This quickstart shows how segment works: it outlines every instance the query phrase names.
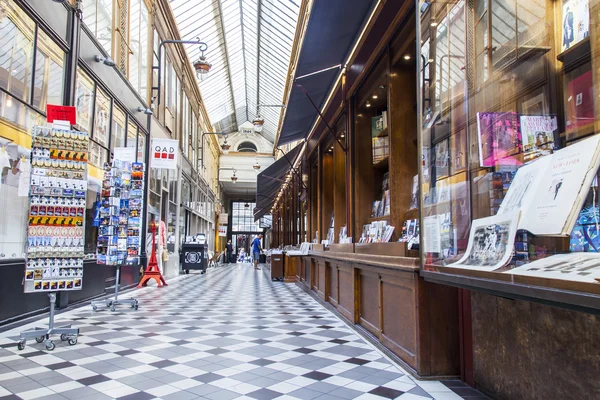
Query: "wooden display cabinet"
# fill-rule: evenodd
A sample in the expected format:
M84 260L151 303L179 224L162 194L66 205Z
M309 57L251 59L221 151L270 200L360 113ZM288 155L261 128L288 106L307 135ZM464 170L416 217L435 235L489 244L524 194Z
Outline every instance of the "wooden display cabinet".
M411 256L418 257L418 251L409 251L405 242L397 242L401 235L404 221L411 219L418 219L418 209L411 207L411 197L413 197L413 182L418 173L417 142L416 97L417 78L415 74L414 49L415 32L409 28L404 28L390 46L394 52L385 53L358 91L355 100L354 164L353 175L355 182L354 190L355 252L361 253L397 256ZM363 226L375 221L385 221L395 228L390 243L358 243L362 234ZM378 159L373 149L379 138L385 138L389 143L388 156ZM374 201L389 201L389 214L377 215L373 212ZM374 118L384 114L384 123L381 130L376 128ZM387 197L382 184L386 176L389 182Z

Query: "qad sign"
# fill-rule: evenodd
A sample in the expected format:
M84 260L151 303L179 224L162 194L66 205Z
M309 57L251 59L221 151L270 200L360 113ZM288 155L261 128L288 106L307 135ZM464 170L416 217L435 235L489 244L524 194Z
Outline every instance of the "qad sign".
M176 170L177 166L178 141L170 139L160 139L156 138L152 140L152 145L151 160L150 164L151 168L168 169Z

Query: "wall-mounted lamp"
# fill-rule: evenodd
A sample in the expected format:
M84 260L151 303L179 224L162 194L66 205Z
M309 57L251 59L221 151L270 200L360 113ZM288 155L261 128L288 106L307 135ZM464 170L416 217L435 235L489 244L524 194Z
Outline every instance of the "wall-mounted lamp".
M231 177L231 181L235 184L237 182L238 178L236 175L237 170L235 169L233 169L233 175Z
M204 52L208 47L206 43L200 42L199 51L200 49L201 54L197 60L193 64L198 79L202 79L203 75L208 74L212 66L206 59ZM198 41L200 40L198 37Z
M261 169L261 165L259 164L258 160L255 160L255 165L254 163L253 168L256 172L257 171Z
M228 154L231 146L227 141L227 136L226 134L224 141L221 146L221 148L224 154Z
M94 58L95 61L99 63L103 63L105 65L110 67L114 67L117 65L116 64L110 57L106 57L102 55L96 55Z
M137 110L138 112L142 112L147 115L152 115L153 113L152 109L150 108L138 107Z

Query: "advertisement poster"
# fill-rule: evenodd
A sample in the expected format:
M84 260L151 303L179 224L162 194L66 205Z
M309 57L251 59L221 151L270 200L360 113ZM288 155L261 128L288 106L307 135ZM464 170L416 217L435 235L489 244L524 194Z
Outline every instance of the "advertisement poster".
M485 271L493 271L507 265L511 258L514 246L514 241L520 214L520 210L507 214L473 220L469 238L469 243L465 255L457 262L449 265L450 267L471 269Z
M562 51L567 50L589 36L589 0L567 0L563 2L562 41Z
M520 165L523 163L513 156L521 153L522 145L522 141L520 132L518 114L513 112L483 112L477 114L478 137L480 164L483 167L489 167L499 165Z
M168 169L176 170L177 166L178 140L153 138L152 140L151 157L150 164L151 168Z
M132 162L136 162L136 149L132 147L116 147L113 149L114 159L117 160L124 161L134 163Z

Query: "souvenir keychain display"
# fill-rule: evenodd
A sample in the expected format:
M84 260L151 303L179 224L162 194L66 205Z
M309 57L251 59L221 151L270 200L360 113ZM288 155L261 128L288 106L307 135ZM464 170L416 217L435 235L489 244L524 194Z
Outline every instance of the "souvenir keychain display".
M138 301L134 299L118 300L119 288L120 268L124 265L139 265L139 251L141 224L141 213L143 193L143 164L117 160L113 160L112 165L107 163L104 168L104 178L102 184L99 215L100 219L97 247L97 263L116 266L116 281L114 298L91 301L93 310L97 310L99 305L104 305L115 311L117 304L128 304L134 309L138 310Z
M55 345L49 338L50 334L60 334L63 341L68 341L72 345L76 344L79 330L70 326L54 328L54 308L57 291L82 290L84 251L84 231L87 185L88 133L62 129L35 126L32 133L31 170L29 201L28 237L24 285L24 293L33 293L48 292L50 300L50 321L48 329L34 329L20 333L19 349L23 349L27 339L35 338L38 343L44 342L48 350L54 349Z

